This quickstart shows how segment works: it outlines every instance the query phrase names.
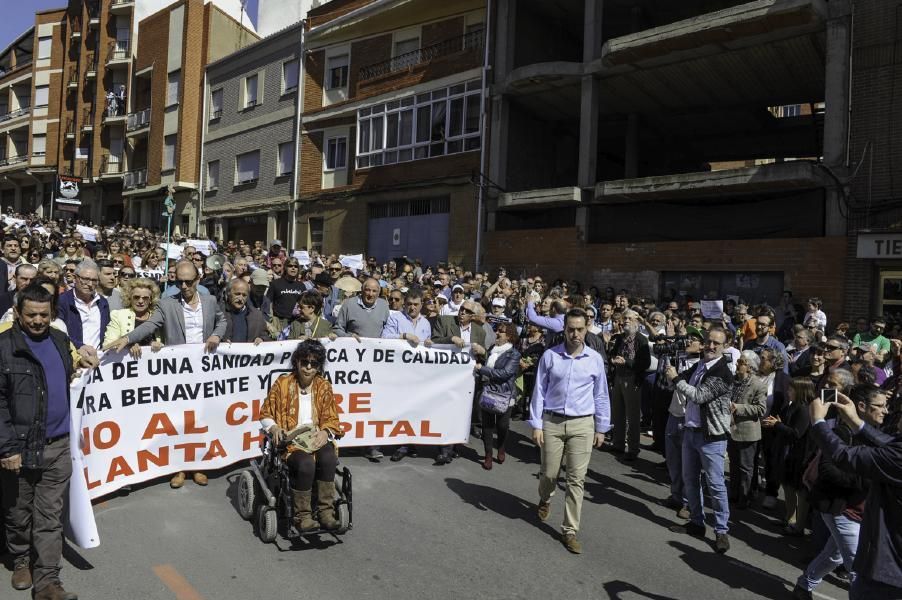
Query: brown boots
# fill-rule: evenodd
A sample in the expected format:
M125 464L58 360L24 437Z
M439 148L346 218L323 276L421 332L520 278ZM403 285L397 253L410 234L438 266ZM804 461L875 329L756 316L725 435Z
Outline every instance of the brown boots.
M294 519L294 525L302 532L306 532L313 531L320 528L320 524L312 518L312 490L304 491L292 490L295 514Z

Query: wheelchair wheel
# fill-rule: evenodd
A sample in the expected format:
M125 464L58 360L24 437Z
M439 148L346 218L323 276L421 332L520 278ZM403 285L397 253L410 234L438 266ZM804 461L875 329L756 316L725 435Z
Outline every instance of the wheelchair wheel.
M339 526L337 533L344 534L350 529L350 514L348 505L344 502L339 502L335 508L336 516L339 522Z
M261 540L266 543L271 543L275 541L277 533L277 515L275 509L267 506L260 505L257 509L257 523L258 533Z
M256 493L254 477L249 470L241 471L238 481L238 489L237 506L239 515L246 520L250 520L254 514L254 506Z

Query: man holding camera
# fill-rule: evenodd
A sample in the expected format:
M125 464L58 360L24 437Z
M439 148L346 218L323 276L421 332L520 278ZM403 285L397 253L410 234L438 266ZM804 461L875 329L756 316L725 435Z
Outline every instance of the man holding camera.
M733 376L724 355L727 336L721 327L711 327L703 347L703 357L694 370L679 374L672 365L665 372L666 377L686 399L682 453L684 488L690 511L689 524L670 527L672 531L700 537L705 536L705 525L701 476L703 471L709 488L715 519L715 548L718 553L725 553L730 547L728 535L729 506L724 474L724 463L731 422L731 407Z
M819 398L812 399L809 408L812 423L810 434L822 453L830 459L841 470L859 475L870 482L870 488L865 502L867 508L863 513L854 568L856 575L850 591L850 600L877 600L902 598L902 566L897 558L902 555L902 482L902 436L885 434L873 427L860 416L856 404L842 394L837 394L836 402L827 404ZM863 438L868 445L850 446L832 430L826 420L828 409L831 404L835 406L841 417L855 434Z

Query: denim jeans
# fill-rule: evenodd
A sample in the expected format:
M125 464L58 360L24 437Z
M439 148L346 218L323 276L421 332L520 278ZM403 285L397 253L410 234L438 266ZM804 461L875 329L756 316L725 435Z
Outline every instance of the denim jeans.
M849 600L902 600L902 588L892 586L863 577L857 577L850 588Z
M849 573L851 582L856 578L852 566L858 546L860 524L842 515L835 515L824 513L820 513L821 518L830 532L830 537L820 554L811 562L797 581L798 585L810 591L815 589L826 575L842 564Z
M682 450L684 417L674 417L671 413L667 420L665 435L665 457L671 483L670 487L672 499L683 506L687 504L684 488L682 470Z
M703 430L684 427L682 453L684 487L690 511L690 519L692 523L703 526L705 522L701 476L704 472L711 496L715 522L715 533L724 534L728 532L729 508L727 491L724 475L724 468L727 440L707 441Z

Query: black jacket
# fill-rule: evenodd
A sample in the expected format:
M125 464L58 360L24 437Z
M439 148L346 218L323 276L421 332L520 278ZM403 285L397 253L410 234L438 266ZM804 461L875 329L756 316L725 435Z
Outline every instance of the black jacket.
M834 515L840 515L849 507L859 511L867 493L868 487L863 479L855 473L844 471L835 464L831 457L822 452L819 457L817 478L809 495L810 502L818 511ZM860 436L854 435L848 426L840 422L836 422L833 431L846 445L855 446L861 443Z
M46 415L47 411L46 380L42 366L25 341L22 331L17 323L8 330L0 334L0 457L4 458L18 454L22 454L22 466L28 468L40 468L43 463L43 453L46 436ZM67 382L71 379L74 367L69 350L69 338L63 333L51 328L49 334L61 356L66 374Z
M651 363L651 353L648 338L640 333L635 333L635 353L633 359L627 361L625 365L619 366L615 365L613 371L615 377L618 372L629 371L633 377L636 385L641 385L646 376L646 373ZM609 355L611 359L618 356L622 356L623 334L616 334L613 339L611 350Z
M811 427L811 434L824 454L828 454L837 466L846 471L856 473L869 481L870 487L866 502L854 566L856 573L869 579L902 589L902 565L898 559L902 554L902 435L889 436L865 425L859 434L870 445L848 446L832 431L826 422L820 422Z
M226 323L226 330L222 341L229 342L252 342L259 337L264 341L270 341L271 337L268 331L265 320L262 313L259 309L247 305L248 313L246 316L247 326L247 340L237 340L232 338L233 334L233 319L234 315L231 309L224 304L222 308Z

